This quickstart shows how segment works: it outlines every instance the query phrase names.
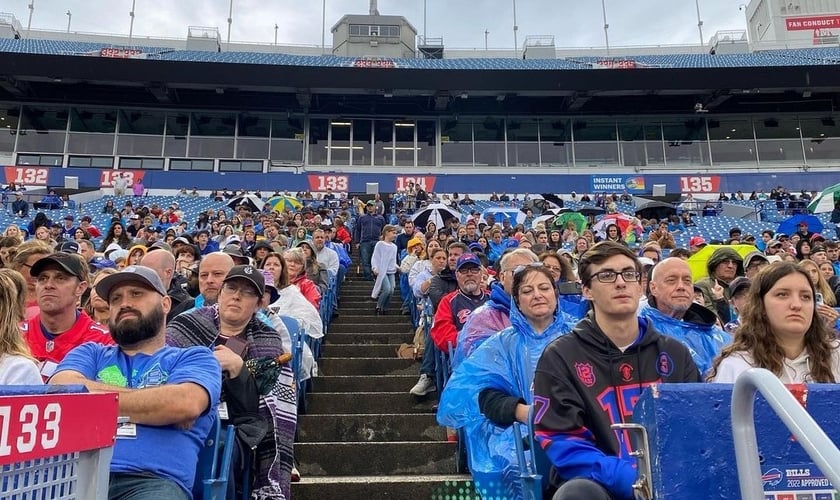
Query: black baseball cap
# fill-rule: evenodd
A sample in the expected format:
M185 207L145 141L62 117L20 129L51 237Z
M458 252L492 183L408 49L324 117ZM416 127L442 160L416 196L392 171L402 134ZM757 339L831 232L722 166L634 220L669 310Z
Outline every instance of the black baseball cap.
M236 279L244 279L254 286L259 297L263 296L265 292L265 280L262 271L251 265L237 265L230 270L223 282L227 282Z
M730 295L733 296L737 295L739 291L745 288L749 288L751 285L751 279L741 276L734 279L729 285Z
M51 265L56 265L64 271L76 277L80 280L84 281L87 276L87 270L82 266L86 267L86 263L84 263L78 253L74 255L70 253L62 252L58 252L46 256L40 259L33 264L30 270L31 276L37 276Z
M80 254L80 246L78 242L74 241L65 241L60 247L59 251L64 253L73 254Z

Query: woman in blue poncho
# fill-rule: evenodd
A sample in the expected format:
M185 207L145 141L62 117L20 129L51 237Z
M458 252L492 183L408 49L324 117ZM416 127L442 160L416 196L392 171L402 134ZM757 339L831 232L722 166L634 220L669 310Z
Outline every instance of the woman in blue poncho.
M553 340L569 331L562 314L557 312L558 294L554 279L548 269L538 263L515 268L510 317L512 326L491 337L456 369L446 386L441 397L437 418L441 425L465 429L470 470L476 483L476 488L484 498L521 499L512 425L516 421L527 423L531 400L531 385L537 362L544 348Z

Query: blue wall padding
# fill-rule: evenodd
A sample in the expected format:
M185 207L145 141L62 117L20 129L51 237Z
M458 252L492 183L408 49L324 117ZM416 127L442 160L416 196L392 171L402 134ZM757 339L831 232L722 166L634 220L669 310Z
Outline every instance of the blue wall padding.
M730 415L732 384L661 384L655 393L651 388L645 389L635 408L634 421L647 427L650 442L654 493L657 500L714 499L736 500L741 498L738 479ZM770 466L795 467L809 466L813 471L817 470L812 461L763 398L759 394L755 406L755 418L759 453L763 471ZM840 443L840 386L825 384L808 385L807 410L835 444Z

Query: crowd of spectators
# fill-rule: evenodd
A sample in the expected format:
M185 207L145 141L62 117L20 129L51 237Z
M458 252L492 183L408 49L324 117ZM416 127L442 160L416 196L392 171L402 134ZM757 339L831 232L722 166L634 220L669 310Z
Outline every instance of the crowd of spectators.
M615 223L535 221L533 200L503 193L490 195L501 204L526 204L526 224L472 210L469 194L439 197L414 186L387 204L377 196L363 204L343 193L299 194L303 207L279 212L242 205L205 211L188 221L175 196L167 204L146 203L144 197L108 199L95 209L112 217L107 227L95 228L89 215L65 215L56 223L40 210L29 224L9 224L0 240L0 283L19 292L3 306L20 327L2 334L26 341L9 341L0 361L0 380L15 382L83 383L92 389L122 392L120 406L130 418L112 468L114 489L142 487L190 494L194 472L182 460L137 458L161 440L193 449L206 433L206 414L213 411L242 428L239 459L256 449L253 491L271 498L288 498L294 470L293 447L297 400L287 389L294 377L288 358L292 342L281 316L295 317L309 338L323 337L325 306L338 313L330 283L341 283L351 266L350 252L359 252L359 279L371 281L375 314L396 314L388 309L399 278L402 309L423 332L420 378L407 392L417 398L440 392L439 423L463 431L474 477L512 489L513 455L494 456L501 449L512 450L512 422L532 423L555 471L556 498L624 498L634 473L625 451L607 427L620 413L609 413L594 399L607 381L638 391L657 381L729 381L747 366L762 366L790 381L839 381L840 367L836 341L840 263L839 243L800 225L792 235L765 229L757 239L732 227L726 240L708 242L695 234L684 249L677 245L673 234L692 233L691 216L645 219L631 213ZM436 200L467 209L470 215L417 227L410 214ZM625 194L594 196L608 214L627 201ZM800 320L786 326L768 310L793 309ZM307 351L302 373L304 379L316 373L314 354ZM164 416L160 407L185 396L172 414ZM223 190L210 196L224 200L248 193ZM558 400L575 402L576 412L557 411ZM119 359L143 359L128 370ZM136 473L155 471L154 481Z

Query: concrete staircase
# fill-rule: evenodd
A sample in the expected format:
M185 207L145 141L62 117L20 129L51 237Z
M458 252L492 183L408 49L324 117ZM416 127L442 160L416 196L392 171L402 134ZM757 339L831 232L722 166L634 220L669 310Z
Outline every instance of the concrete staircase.
M299 437L295 452L302 481L293 485L292 494L295 500L395 499L476 498L469 475L456 473L456 444L447 442L444 429L436 424L433 408L438 394L420 400L407 393L419 377L419 362L396 358L395 351L401 343L411 343L413 336L409 317L400 315L399 292L395 291L388 315L376 317L370 295L372 283L352 274L341 290L339 316L332 324L326 337L319 366L320 376L314 379L314 390L309 394L307 414L298 416Z

